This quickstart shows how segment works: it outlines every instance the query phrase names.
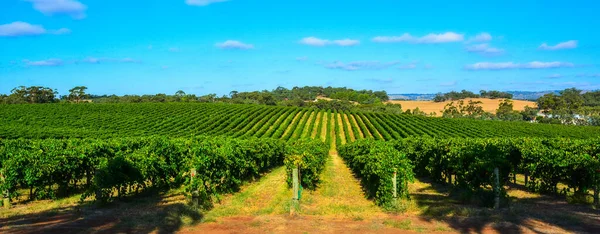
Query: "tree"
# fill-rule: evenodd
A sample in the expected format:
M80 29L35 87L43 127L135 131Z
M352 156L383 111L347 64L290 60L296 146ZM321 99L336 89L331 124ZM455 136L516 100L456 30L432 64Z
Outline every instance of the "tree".
M462 114L460 108L458 107L462 105L463 104L459 104L459 106L455 106L454 103L455 102L451 102L447 104L446 104L443 111L442 112L442 116L445 118L451 118L462 117Z
M468 104L465 106L463 106L465 102L461 101L460 100L459 105L461 112L461 114L466 114L466 116L471 117L476 117L480 116L485 112L481 106L482 102L480 101L475 101L469 100Z
M235 91L231 91L229 94L230 98L236 98L236 97L239 92L234 90Z
M561 110L566 108L566 103L564 99L560 96L550 93L551 94L546 94L539 98L537 101L538 108L544 113L547 114L551 113L552 111Z
M501 101L498 108L496 112L496 116L498 119L510 121L515 121L520 120L522 119L522 115L518 112L513 109L514 106L512 100L508 99L504 99L506 100Z
M28 103L48 103L56 101L57 91L50 89L52 88L37 86L32 86L28 87L22 86L17 87L11 90L11 99L13 99L15 103L27 102Z
M527 106L525 106L524 110L520 112L521 115L523 120L527 121L531 121L535 120L539 111L538 109Z
M571 89L566 89L560 92L560 94L565 103L565 107L569 114L572 114L583 105L585 100L584 99L581 94L581 90L579 90L575 88L569 88Z
M68 100L73 101L77 103L80 103L81 100L90 97L84 92L88 89L87 88L86 86L77 86L69 90L69 93Z

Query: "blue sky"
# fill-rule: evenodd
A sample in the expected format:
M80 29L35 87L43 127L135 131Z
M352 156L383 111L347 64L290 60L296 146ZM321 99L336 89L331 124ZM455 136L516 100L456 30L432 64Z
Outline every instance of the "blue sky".
M8 93L16 86L40 85L55 88L63 95L73 86L86 85L93 94L172 94L181 89L188 93L203 94L211 93L226 94L232 90L245 91L309 85L330 86L344 86L359 89L385 90L389 93L431 93L465 89L475 91L483 89L510 90L550 90L577 87L583 89L600 89L600 19L597 15L600 3L593 1L387 1L329 1L169 0L1 0L0 5L0 93Z

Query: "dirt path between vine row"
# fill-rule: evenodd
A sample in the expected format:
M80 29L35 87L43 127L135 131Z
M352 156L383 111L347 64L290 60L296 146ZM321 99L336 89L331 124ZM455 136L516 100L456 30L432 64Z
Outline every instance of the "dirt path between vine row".
M321 124L322 113L324 112L320 111L319 111L314 121L315 121L315 123L312 130L311 135L310 135L312 139L316 139L317 137L318 129L320 122Z
M346 129L345 129L348 133L350 137L352 142L353 142L357 139L356 138L352 129L352 124L349 120L348 116L345 113L341 116L344 118L346 125Z
M353 114L347 114L349 115L351 120L352 120L352 123L350 124L354 124L356 126L360 136L360 139L364 139L365 137L365 136L359 126Z
M293 134L293 132L291 133L289 132L292 131L292 127L294 126L294 122L300 117L298 116L302 116L306 113L301 111L297 113L289 124L281 137L282 138L284 138L289 134Z

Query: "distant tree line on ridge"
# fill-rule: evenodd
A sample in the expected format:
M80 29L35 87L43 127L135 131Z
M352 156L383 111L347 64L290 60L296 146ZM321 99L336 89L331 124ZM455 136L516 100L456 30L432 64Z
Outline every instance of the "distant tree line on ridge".
M434 97L433 102L439 102L452 101L470 98L480 98L501 99L512 99L513 95L509 93L505 92L498 91L492 90L488 91L484 90L480 90L480 94L476 94L470 91L464 90L460 92L453 91L443 94L439 93Z

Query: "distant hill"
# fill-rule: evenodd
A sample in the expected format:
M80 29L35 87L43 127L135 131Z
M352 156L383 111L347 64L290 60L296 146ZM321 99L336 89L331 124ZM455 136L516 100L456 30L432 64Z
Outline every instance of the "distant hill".
M550 91L505 91L508 93L513 94L513 99L518 100L535 100L544 95L549 93L553 93L558 94L559 91L555 90L555 91L548 90ZM437 94L425 94L410 93L406 94L389 94L390 100L432 100Z

